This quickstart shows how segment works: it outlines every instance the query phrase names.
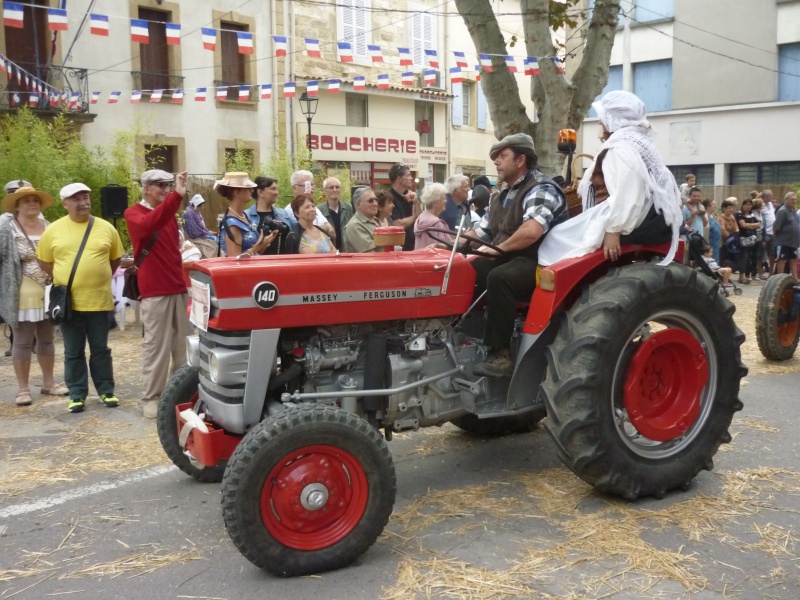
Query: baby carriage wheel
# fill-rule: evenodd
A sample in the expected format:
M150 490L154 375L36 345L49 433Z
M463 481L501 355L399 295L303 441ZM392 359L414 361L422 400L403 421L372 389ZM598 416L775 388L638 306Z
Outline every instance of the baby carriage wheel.
M737 295L737 296L742 294L742 289L740 288L734 288L734 294Z

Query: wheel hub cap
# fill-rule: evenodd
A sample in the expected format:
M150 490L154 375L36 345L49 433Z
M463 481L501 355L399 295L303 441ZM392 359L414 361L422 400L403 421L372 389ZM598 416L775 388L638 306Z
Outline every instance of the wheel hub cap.
M317 510L321 508L326 504L329 495L327 489L324 485L317 483L309 485L301 492L300 499L301 505L308 510Z
M709 379L708 361L703 347L691 332L674 328L656 332L640 344L630 361L626 374L623 389L623 401L631 424L643 435L652 440L663 442L669 441L684 434L696 420L700 412L700 396Z

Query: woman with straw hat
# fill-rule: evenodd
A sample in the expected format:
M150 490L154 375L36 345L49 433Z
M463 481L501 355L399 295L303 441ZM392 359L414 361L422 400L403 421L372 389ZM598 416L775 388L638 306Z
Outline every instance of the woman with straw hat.
M42 394L59 395L68 395L68 389L64 383L55 384L53 375L54 365L54 327L47 318L45 312L45 286L50 283L48 277L40 267L36 258L36 246L48 223L40 218L41 210L53 204L53 197L32 187L23 187L3 198L3 210L14 215L7 225L0 230L0 312L12 328L14 335L12 359L18 386L15 403L20 406L30 405L32 401L29 386L32 346L35 337L37 346L37 357L42 373Z
M225 244L228 256L251 255L259 254L268 247L278 236L278 231L274 230L267 236L258 232L256 226L251 224L244 212L245 207L251 199L251 191L258 186L250 179L248 174L243 172L227 172L222 179L215 182L214 189L229 201L229 206L220 225L220 242Z

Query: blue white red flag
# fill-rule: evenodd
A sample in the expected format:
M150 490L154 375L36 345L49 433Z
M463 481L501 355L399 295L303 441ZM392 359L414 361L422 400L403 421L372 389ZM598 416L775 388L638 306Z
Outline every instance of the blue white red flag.
M467 68L468 64L465 57L465 53L458 51L453 51L456 62L456 66L462 68Z
M525 75L534 76L540 74L540 71L537 57L527 57L526 62L525 71Z
M250 87L249 85L243 85L239 86L238 93L238 101L249 101Z
M149 28L147 20L135 19L131 19L131 38L134 43L149 44Z
M291 98L295 97L296 93L296 86L295 82L285 82L283 87L284 93L284 98Z
M276 57L285 57L287 54L287 38L284 36L277 36L273 35L272 37L274 44L274 53Z
M226 86L221 86L223 87L218 87L216 90L216 99L219 100L227 100L228 94L228 87Z
M157 103L161 102L163 95L164 90L162 89L158 89L160 90L153 90L151 93L149 101L151 103Z
M307 87L306 92L308 97L318 97L318 91L319 87L318 85L318 81L311 80L306 82Z
M365 90L365 76L354 76L353 85L354 90L361 91Z
M427 63L428 62L429 66L435 69L439 69L438 56L436 49L425 49L424 52Z
M181 29L180 24L176 23L166 23L166 43L169 45L180 45Z
M389 74L379 74L377 78L378 84L378 89L389 89Z
M66 31L68 27L67 13L65 9L52 8L48 8L48 26L51 31Z
M513 56L507 55L503 57L507 68L510 73L516 73L517 69L515 61Z
M370 57L373 63L379 63L384 61L380 46L378 45L369 45L367 46Z
M321 52L319 43L319 39L313 39L305 38L306 50L307 56L315 58L321 58Z
M92 35L105 36L109 36L109 20L107 15L94 14L90 14L90 32Z
M109 104L117 104L121 96L121 91L112 91L109 96L108 103Z
M92 92L91 101L90 101L92 105L96 104L100 101L101 92Z
M426 85L431 85L435 83L436 77L436 70L432 69L427 69L423 71L424 83Z
M132 90L131 95L131 103L136 104L136 103L140 103L142 95L142 91L140 90Z
M449 69L450 73L451 83L455 84L456 83L462 83L463 79L461 67L454 67Z
M272 93L272 84L261 84L261 99L266 100L271 99Z
M176 104L182 104L184 97L184 89L176 89L172 91L171 103Z
M398 48L400 62L400 66L411 66L413 63L410 50L409 48Z
M238 50L240 54L253 54L254 50L253 45L253 33L248 32L237 31Z
M340 62L353 62L352 46L350 42L337 42L339 58Z
M19 28L24 28L24 9L22 4L10 2L3 2L4 11L3 9L4 25L8 27Z
M493 72L492 60L490 54L478 54L480 64L484 71L489 72Z
M207 50L214 51L216 48L216 38L217 30L214 28L201 28L201 32L203 45L203 48Z
M403 72L401 75L401 84L405 86L412 86L413 84L413 72Z
M195 93L194 100L197 102L205 102L207 94L207 88L201 87L195 89Z
M328 94L334 94L339 93L340 89L340 85L341 81L338 79L332 79L328 81Z

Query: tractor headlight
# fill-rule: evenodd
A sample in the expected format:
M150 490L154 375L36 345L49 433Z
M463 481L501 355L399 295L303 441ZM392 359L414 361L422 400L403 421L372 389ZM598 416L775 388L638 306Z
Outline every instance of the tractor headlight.
M186 352L186 361L188 365L195 367L200 367L200 339L199 335L186 336L185 348Z
M209 376L212 382L217 383L219 374L219 360L217 356L214 352L209 352Z

